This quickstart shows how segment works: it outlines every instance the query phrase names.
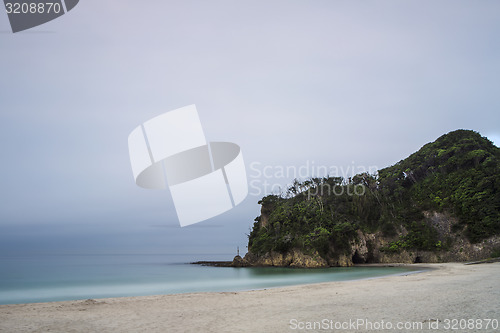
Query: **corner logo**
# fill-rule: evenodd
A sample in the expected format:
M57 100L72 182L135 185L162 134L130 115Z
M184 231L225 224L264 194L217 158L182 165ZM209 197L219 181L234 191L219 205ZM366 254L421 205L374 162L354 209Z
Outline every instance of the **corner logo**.
M165 113L147 121L133 130L128 138L128 145L131 164L135 181L138 186L149 189L165 189L168 184L181 227L200 222L228 211L243 201L248 193L248 187L245 167L240 147L234 143L226 142L213 142L207 143L195 105L191 105Z
M51 0L47 1L33 0L3 0L13 33L29 29L48 22L61 16L73 9L78 4L79 0Z

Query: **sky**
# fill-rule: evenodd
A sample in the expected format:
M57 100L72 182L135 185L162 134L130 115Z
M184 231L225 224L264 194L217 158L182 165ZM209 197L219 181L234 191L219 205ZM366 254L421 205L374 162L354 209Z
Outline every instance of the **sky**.
M0 195L0 253L140 253L235 254L238 246L243 253L254 218L260 214L259 199L300 177L323 172L344 176L360 171L372 171L392 165L447 132L458 129L473 129L500 145L500 26L498 1L306 1L236 1L82 0L72 11L44 25L13 35L6 14L0 12L0 140L2 185ZM135 185L126 144L129 133L141 123L165 112L195 103L208 141L236 142L241 148L246 167L250 193L242 204L224 214L192 226L180 228L169 191L145 190Z

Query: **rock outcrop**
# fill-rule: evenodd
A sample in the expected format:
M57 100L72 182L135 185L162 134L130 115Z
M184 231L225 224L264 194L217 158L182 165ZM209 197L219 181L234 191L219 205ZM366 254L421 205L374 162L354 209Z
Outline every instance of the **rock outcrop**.
M255 255L250 252L246 254L244 259L250 266L277 266L281 267L314 268L327 267L329 266L328 262L317 253L313 253L312 255L307 255L296 249L294 249L284 254L276 252L269 252L262 256Z

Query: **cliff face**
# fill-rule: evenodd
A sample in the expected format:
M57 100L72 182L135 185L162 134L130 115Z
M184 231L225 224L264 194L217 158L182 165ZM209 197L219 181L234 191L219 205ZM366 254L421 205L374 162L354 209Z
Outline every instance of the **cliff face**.
M272 251L262 256L257 256L249 252L244 259L247 263L247 265L258 266L268 266L291 267L306 267L310 268L329 267L328 263L316 252L311 255L307 255L296 249L293 249L283 254L281 253Z
M348 266L360 263L403 263L468 261L479 260L500 254L500 149L475 132L459 130L443 136L394 166L381 170L377 176L362 174L347 180L338 177L317 179L313 178L302 183L296 181L285 196L266 196L260 202L262 206L261 215L257 218L249 238L249 253L240 261L239 265L307 267Z
M366 233L358 230L356 238L350 244L350 248L348 252L322 258L316 250L311 254L306 254L298 249L292 249L284 253L273 251L268 252L263 255L256 255L249 251L238 266L268 266L313 268L337 266L348 267L355 264L376 263L428 263L473 261L487 258L500 247L500 236L493 236L482 241L474 244L467 240L452 233L451 226L456 223L456 219L446 214L437 212L425 212L426 222L435 227L439 232L439 238L442 242L446 240L453 244L449 248L437 251L429 251L414 249L409 249L393 252L387 250L388 246L408 233L404 230L391 237L384 236L382 232Z

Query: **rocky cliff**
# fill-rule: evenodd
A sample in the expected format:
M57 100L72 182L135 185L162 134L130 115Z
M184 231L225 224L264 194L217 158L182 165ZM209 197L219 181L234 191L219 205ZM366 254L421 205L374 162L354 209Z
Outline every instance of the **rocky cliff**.
M474 261L491 257L500 247L500 236L493 236L475 244L462 237L458 237L451 232L451 225L456 222L454 218L440 212L426 212L426 221L440 230L440 238L443 242L447 240L453 244L447 250L435 251L412 249L407 249L396 252L388 250L389 245L405 235L405 230L392 237L384 236L382 232L366 233L358 230L357 236L350 244L350 248L348 252L324 258L317 252L306 254L298 249L292 249L283 253L271 251L261 255L256 255L251 252L247 253L244 258L240 257L233 262L233 266L239 267L250 266L268 266L313 268L337 266L346 267L356 264L381 263L429 263Z
M261 214L256 220L249 238L249 251L245 257L238 259L237 265L308 267L347 266L362 263L402 263L472 261L500 255L500 149L474 131L459 130L445 135L394 166L380 170L377 175L362 174L347 180L338 177L312 178L304 182L295 181L285 196L265 196L261 201Z

